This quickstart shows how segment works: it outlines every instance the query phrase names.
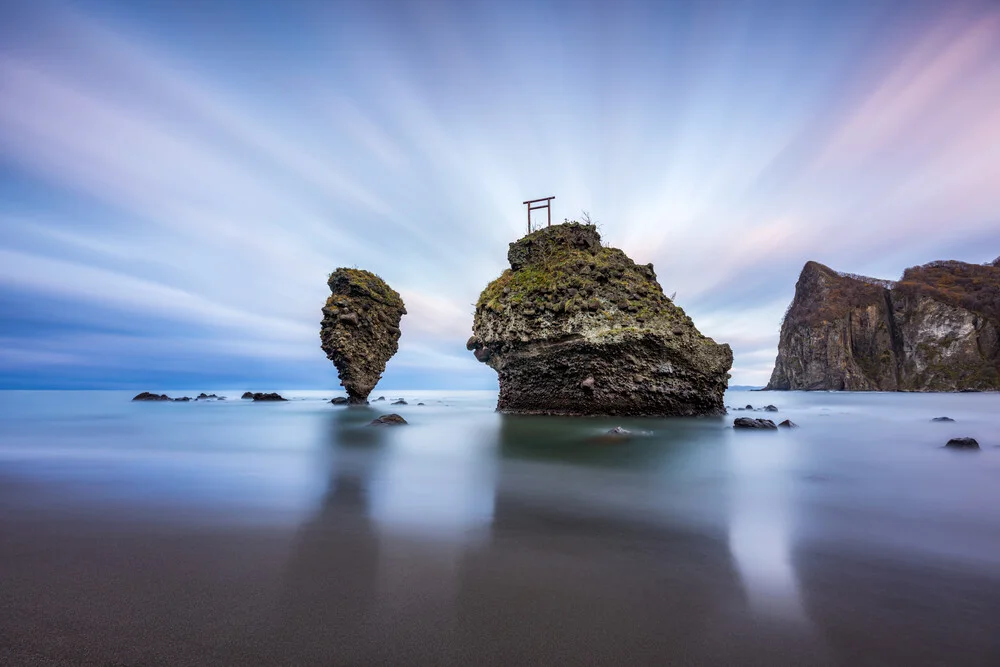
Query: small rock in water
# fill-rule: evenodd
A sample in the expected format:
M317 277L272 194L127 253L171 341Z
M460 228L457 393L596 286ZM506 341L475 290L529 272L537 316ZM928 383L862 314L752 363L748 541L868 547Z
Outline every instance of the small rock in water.
M253 399L254 395L252 392L246 391L241 397L241 399Z
M393 413L380 416L369 423L369 426L386 426L403 425L407 424L406 420L397 414Z
M957 449L962 449L979 450L980 448L978 441L970 437L961 437L959 438L953 438L949 440L945 446L948 448Z
M417 405L419 406L423 406L426 404L422 402L418 402Z
M624 436L631 435L631 431L628 430L620 426L617 426L607 432L608 435L620 435Z
M396 401L391 404L393 405L407 405L407 402L403 399L401 398Z
M778 426L788 428L796 428L799 426L787 419L778 424Z
M257 401L288 401L277 393L264 393L258 392L251 395L252 400Z
M739 429L753 429L776 430L777 428L773 421L766 419L758 419L745 417L735 418L733 427Z
M345 405L349 403L348 398L344 397L336 397L331 399L330 403L336 405Z
M752 405L748 404L749 405L746 405L744 409L747 410L752 410L754 409Z
M142 392L134 397L132 400L135 401L171 401L172 399L165 394L155 394L148 392Z
M943 417L936 417L931 420L933 422L954 422L955 420L951 418L946 416L941 416Z
M180 397L172 399L175 402L188 402L192 400L190 397Z
M778 412L778 408L776 406L772 405L767 405L764 409L765 411L770 412Z
M384 396L379 396L376 400L375 398L375 402L384 401L386 400Z

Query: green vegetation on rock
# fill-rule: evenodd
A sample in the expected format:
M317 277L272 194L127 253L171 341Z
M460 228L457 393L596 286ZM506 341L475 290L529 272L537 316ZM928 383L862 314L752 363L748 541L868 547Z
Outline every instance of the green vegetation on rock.
M651 265L637 265L619 249L602 246L595 226L572 222L540 229L509 245L508 260L511 266L485 288L477 301L473 336L468 343L478 359L492 366L500 375L499 409L508 412L575 414L711 414L723 411L722 400L732 359L730 347L718 345L698 332L685 312L664 295Z

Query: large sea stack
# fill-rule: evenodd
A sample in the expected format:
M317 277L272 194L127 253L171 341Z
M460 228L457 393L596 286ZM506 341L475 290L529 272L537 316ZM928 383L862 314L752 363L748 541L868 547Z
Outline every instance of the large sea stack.
M782 324L777 359L767 389L777 390L926 391L1000 390L1000 260L984 266L955 261L941 261L907 269L897 282L839 273L817 262L808 262L800 273L793 300Z
M686 313L663 294L651 264L637 265L619 249L603 247L595 226L572 222L540 229L509 245L508 260L511 267L484 289L476 306L472 337L467 344L477 358L498 372L500 389L497 410L507 413L534 414L667 416L724 414L723 396L732 362L732 349L700 334Z
M339 268L329 276L328 284L332 293L328 298L324 307L320 335L322 348L338 370L342 385L347 390L349 402L353 404L367 404L367 397L380 379L388 361L397 352L401 318L406 312L401 296L373 273L358 269Z

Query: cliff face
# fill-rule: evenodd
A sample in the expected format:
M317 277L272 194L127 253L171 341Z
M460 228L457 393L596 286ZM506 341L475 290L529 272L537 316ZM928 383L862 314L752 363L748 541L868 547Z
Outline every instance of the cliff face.
M651 265L638 266L619 249L602 247L595 226L569 223L543 228L511 244L507 257L511 268L487 286L478 300L469 350L498 372L500 385L498 410L507 413L589 415L691 415L724 413L723 398L733 357L729 345L720 345L700 334L689 317L663 294Z
M1000 390L1000 267L985 266L953 262L938 262L906 270L900 282L879 281L858 276L844 276L816 262L807 262L797 282L795 295L782 325L777 360L767 389L917 391Z
M373 273L358 269L339 268L329 276L328 285L332 292L322 310L323 314L320 335L322 348L337 367L341 381L347 392L351 404L367 404L367 397L380 379L388 361L397 352L400 333L399 323L406 310L399 294Z

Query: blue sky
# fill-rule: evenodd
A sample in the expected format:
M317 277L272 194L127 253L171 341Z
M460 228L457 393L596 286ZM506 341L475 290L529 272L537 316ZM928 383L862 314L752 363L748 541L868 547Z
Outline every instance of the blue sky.
M336 371L319 348L318 328L328 272L342 265L374 270L403 295L407 307L399 353L389 364L382 388L489 388L496 375L464 349L478 292L505 268L506 245L524 233L524 199L552 195L555 221L590 212L607 240L641 263L654 262L660 282L705 334L734 347L733 384L765 384L775 358L779 324L803 262L813 259L843 271L895 278L908 266L946 257L981 263L1000 255L1000 7L994 2L334 2L29 1L0 4L0 387L337 387Z

